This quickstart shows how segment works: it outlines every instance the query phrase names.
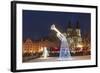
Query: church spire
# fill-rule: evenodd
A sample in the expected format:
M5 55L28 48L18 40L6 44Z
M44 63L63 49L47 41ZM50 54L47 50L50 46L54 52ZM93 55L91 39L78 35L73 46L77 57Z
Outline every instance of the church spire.
M76 29L79 29L80 27L79 21L77 21L76 25Z
M70 20L68 23L68 28L72 28L72 25Z

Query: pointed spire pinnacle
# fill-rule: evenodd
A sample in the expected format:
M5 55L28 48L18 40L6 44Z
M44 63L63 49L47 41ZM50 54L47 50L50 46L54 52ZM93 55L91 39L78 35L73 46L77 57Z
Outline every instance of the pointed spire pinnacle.
M72 28L72 25L70 20L68 23L68 28Z
M80 24L79 21L77 21L76 26L76 28L80 28Z

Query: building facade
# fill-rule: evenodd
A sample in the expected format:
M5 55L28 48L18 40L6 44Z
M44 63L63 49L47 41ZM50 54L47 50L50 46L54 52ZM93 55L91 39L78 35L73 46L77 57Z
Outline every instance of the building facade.
M66 33L66 37L68 40L69 46L71 50L72 51L76 50L75 49L79 47L80 49L82 46L82 38L81 34L80 25L78 21L76 24L77 25L73 27L70 21L69 21L67 29L65 35Z

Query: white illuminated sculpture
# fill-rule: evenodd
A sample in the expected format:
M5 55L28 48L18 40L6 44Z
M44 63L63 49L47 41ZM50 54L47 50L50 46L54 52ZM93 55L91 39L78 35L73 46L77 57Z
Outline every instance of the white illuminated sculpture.
M49 55L48 51L46 47L44 47L43 50L43 56L42 54L43 58L43 59L47 59L47 58Z
M51 30L54 30L56 32L57 36L60 40L61 42L60 49L59 60L66 60L71 59L70 51L69 48L68 43L66 37L67 36L65 36L56 28L54 24L52 25L51 26Z

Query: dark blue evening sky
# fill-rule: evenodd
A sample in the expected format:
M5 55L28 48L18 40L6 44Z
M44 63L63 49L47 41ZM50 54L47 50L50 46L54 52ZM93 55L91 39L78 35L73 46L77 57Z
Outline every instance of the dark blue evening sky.
M64 32L67 28L69 20L70 22L71 20L72 25L75 26L76 26L77 21L79 21L80 25L80 26L82 33L85 32L90 32L91 19L91 15L88 13L79 13L63 12L59 12L43 11L37 11L27 10L23 10L23 38L25 39L29 38L34 39L42 38L40 37L47 36L49 33L50 35L50 26L53 24L57 24L55 25L60 27L59 28Z

